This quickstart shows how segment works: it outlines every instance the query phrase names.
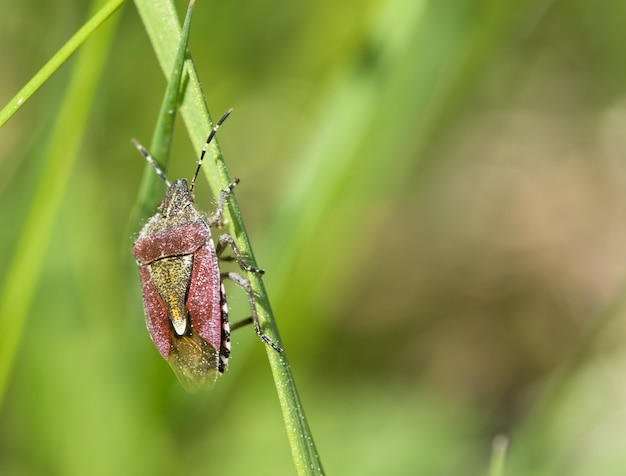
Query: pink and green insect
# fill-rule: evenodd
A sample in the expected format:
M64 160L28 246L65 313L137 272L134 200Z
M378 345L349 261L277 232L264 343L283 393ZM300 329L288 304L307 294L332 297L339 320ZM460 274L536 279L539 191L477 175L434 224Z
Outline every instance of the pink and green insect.
M230 279L246 291L253 316L234 325L233 329L252 322L260 338L278 352L284 351L264 333L259 323L254 294L248 279L236 273L219 271L218 258L226 248L230 247L239 266L246 272L263 274L263 270L246 264L231 235L222 233L215 245L209 228L221 225L226 199L238 182L237 179L220 193L217 209L212 215L205 216L195 208L193 190L205 153L218 128L230 114L230 110L223 115L209 134L190 185L183 178L170 183L150 153L137 142L133 142L168 188L156 214L145 225L137 237L133 247L133 254L139 267L147 327L153 341L160 353L170 365L183 386L191 391L211 386L219 375L226 370L230 354L230 330L224 283L224 279Z

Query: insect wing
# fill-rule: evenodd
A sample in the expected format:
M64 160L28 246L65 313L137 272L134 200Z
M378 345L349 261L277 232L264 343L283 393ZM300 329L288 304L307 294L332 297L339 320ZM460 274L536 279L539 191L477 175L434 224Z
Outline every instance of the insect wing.
M206 342L194 331L189 335L172 338L170 354L167 360L168 363L176 375L181 384L187 391L194 392L201 389L208 389L212 387L216 380L219 373L217 364L219 360L218 353L215 348Z
M168 361L184 388L190 391L209 388L214 384L218 374L224 371L229 351L229 342L223 342L225 338L229 340L226 317L222 315L223 296L220 273L217 264L217 256L211 239L194 253L192 272L187 301L187 307L191 324L191 334L183 336L173 336ZM223 333L226 324L226 337Z
M146 265L140 265L140 274L147 328L154 343L163 357L167 360L171 346L170 342L171 336L170 325L166 307L150 275Z
M201 338L215 349L220 350L222 343L221 280L220 273L217 263L217 257L214 246L213 241L209 240L206 245L195 252L193 264L192 275L187 302L192 328Z

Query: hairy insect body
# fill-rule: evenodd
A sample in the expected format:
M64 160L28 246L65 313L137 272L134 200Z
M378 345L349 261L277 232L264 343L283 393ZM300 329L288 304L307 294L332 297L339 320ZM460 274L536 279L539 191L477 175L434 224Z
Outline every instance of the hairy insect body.
M230 328L223 279L230 279L245 290L253 316L233 325L237 327L252 323L260 339L279 353L284 351L264 333L259 322L254 293L248 279L235 273L220 273L218 257L228 246L242 270L263 275L263 270L246 264L231 235L225 234L219 237L217 249L212 239L210 228L220 225L226 199L238 181L231 183L226 190L221 191L217 210L205 219L194 206L193 189L205 153L219 126L230 115L229 110L216 124L207 139L190 186L182 179L170 183L150 153L137 142L132 141L168 188L157 213L146 224L140 232L133 246L133 253L139 268L147 326L152 339L161 354L171 366L183 386L191 391L212 386L218 374L225 372L230 354Z
M185 387L205 387L214 381L217 374L224 372L230 351L228 316L215 248L208 223L194 207L192 196L185 180L178 180L169 187L157 214L151 218L139 234L133 248L133 253L139 265L147 324L152 339L162 356L169 362Z

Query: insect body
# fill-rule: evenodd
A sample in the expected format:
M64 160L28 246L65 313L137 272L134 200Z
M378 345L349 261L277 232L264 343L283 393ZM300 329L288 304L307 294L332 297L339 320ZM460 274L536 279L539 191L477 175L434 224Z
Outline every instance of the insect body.
M244 321L254 323L257 334L278 352L283 351L263 333L258 320L253 292L247 279L235 273L221 273L218 264L218 255L227 247L231 248L241 268L249 272L264 273L260 269L247 265L230 234L221 235L216 248L209 229L220 224L226 198L235 186L237 181L221 192L217 210L206 219L194 207L193 189L206 149L219 126L229 116L229 110L217 123L206 142L190 187L184 179L170 183L149 153L139 143L133 142L168 187L158 213L152 217L140 232L133 246L133 254L139 267L147 326L151 337L162 356L167 360L183 386L191 391L211 385L219 374L225 371L230 353L230 328L223 279L231 279L247 292L252 311L252 318Z

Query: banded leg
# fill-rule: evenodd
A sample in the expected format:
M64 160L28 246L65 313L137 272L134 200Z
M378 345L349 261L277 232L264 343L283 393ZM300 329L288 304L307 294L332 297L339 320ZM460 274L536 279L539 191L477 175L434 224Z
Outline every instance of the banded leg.
M275 343L265 334L260 325L256 307L255 295L249 280L236 273L231 272L221 273L222 279L229 279L242 288L246 292L252 313L252 317L245 320L232 326L235 328L241 327L251 322L254 324L256 334L261 338L261 340L281 354L284 350Z
M239 182L239 178L235 178L233 182L229 184L229 185L226 189L221 191L219 196L218 205L215 212L209 217L208 216L207 222L210 227L221 227L222 223L222 217L225 206L226 199L228 196Z
M237 246L232 236L228 234L222 234L219 238L216 248L216 252L219 257L228 246L231 248L234 254L234 258L238 263L242 270L259 274L263 275L265 272L264 270L247 264L244 260L242 255ZM233 259L229 257L225 257L224 260L228 260Z

